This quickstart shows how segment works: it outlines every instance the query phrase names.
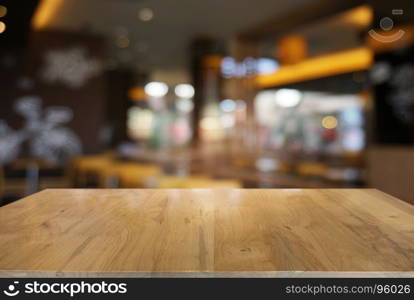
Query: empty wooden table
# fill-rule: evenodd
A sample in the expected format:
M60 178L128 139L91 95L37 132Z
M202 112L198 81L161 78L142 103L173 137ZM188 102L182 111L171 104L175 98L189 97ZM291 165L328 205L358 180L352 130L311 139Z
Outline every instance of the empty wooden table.
M414 276L414 207L377 190L369 189L332 189L310 190L303 189L263 190L224 189L164 190L150 190L126 189L108 190L56 189L43 191L6 206L0 208L0 276L45 276L160 277L227 277L348 276L352 277L391 276Z

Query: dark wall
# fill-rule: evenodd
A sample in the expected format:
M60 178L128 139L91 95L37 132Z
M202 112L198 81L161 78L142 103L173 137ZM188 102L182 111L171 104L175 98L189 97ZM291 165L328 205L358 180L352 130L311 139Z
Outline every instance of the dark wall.
M199 138L198 125L201 115L202 109L204 104L204 100L206 91L205 72L205 68L203 68L203 60L206 56L211 55L219 55L224 53L222 45L215 39L207 36L201 36L194 39L192 43L190 48L191 58L191 65L192 83L195 89L193 114L192 119L194 131L193 134L193 141L197 142Z
M414 75L414 46L411 42L411 45L405 45L386 52L380 52L375 55L375 63L370 73L370 77L373 88L375 100L375 141L377 144L392 145L414 145L414 89L413 85ZM414 25L414 2L411 0L396 0L394 1L370 1L374 9L374 17L373 28L378 31L381 19L388 17L392 19L395 26ZM393 9L400 9L404 13L395 15L392 14Z
M104 49L103 40L99 37L74 33L58 32L41 32L32 34L29 59L29 72L36 81L35 91L44 99L44 105L59 105L68 107L72 109L74 113L74 119L69 126L78 134L82 141L84 152L96 152L102 150L102 143L100 139L100 134L105 122L106 104L106 100L104 62ZM55 81L55 83L49 83L44 80L40 79L45 68L47 52L52 50L72 50L76 48L84 50L85 58L89 61L91 60L100 64L100 70L94 74L89 76L80 86L71 86L61 81ZM69 63L61 62L61 68L73 68L73 73L80 72L76 69L83 64L74 66Z
M376 63L371 73L372 80L374 88L375 102L375 121L376 142L379 144L414 144L414 45L397 51L393 51L376 55L375 59Z
M0 51L0 94L1 98L0 111L0 118L6 121L15 131L23 126L24 119L17 114L13 107L19 97L26 96L36 96L42 100L43 108L54 106L63 106L69 108L73 111L73 119L64 126L73 131L81 140L83 152L88 153L101 151L103 146L100 138L100 134L105 122L106 93L105 86L103 41L98 37L86 33L50 32L33 32L26 44ZM56 58L48 61L47 57L53 56L53 52ZM81 80L77 80L85 74L89 74ZM61 77L70 79L62 81ZM46 77L46 72L52 77Z
M12 100L21 95L24 92L18 88L18 84L19 78L22 78L26 71L25 58L27 51L31 19L39 1L37 0L29 0L25 1L25 5L20 5L13 0L2 0L0 4L7 8L7 14L0 18L0 20L6 24L6 30L0 34L0 119L7 118L10 123L9 125L16 126L21 123L18 117L13 117L13 109L11 104Z
M24 3L13 0L1 0L0 5L7 7L7 14L0 18L0 20L6 24L6 29L0 36L0 49L3 50L7 49L14 50L22 49L26 46L29 35L29 30L32 16L40 0L25 0Z
M127 133L127 113L128 109L132 104L127 95L129 89L133 84L133 73L129 70L114 70L106 72L107 80L107 112L106 116L107 120L107 125L111 132L110 146L116 146L121 143L129 140Z

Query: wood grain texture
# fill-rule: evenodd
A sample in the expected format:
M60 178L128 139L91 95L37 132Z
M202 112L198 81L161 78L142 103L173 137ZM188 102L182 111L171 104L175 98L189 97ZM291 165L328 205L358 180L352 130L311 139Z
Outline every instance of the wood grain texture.
M63 189L59 190L46 190L6 206L0 208L0 276L87 276L166 277L265 277L282 276L286 277L325 274L348 274L352 277L363 277L364 271L377 276L414 276L414 207L377 190L367 189L325 189L317 190L295 189L275 190L209 189L179 190L139 190L133 189L99 190Z

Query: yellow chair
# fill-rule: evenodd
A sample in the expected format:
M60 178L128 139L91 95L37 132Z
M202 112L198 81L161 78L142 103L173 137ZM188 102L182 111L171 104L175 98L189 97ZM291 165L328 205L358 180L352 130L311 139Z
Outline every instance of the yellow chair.
M241 184L236 180L223 180L205 179L193 178L189 178L189 180L188 180L184 183L183 188L209 188L213 189L220 188L241 188Z
M161 174L161 170L158 166L147 164L142 164L131 162L118 162L112 164L109 168L103 169L101 174L102 182L102 187L111 187L111 182L117 181L117 186L124 188L137 188L146 187L147 179Z
M186 177L178 176L174 176L162 175L164 176L159 176L154 178L154 184L148 187L167 188L183 188L184 182L186 179Z
M321 177L326 173L328 169L326 165L321 163L315 162L303 162L298 165L297 170L298 174L302 176L316 176Z
M157 188L179 188L183 189L200 188L241 188L241 184L236 180L216 180L203 176L190 176L186 177L178 176L171 176L163 175L155 179Z

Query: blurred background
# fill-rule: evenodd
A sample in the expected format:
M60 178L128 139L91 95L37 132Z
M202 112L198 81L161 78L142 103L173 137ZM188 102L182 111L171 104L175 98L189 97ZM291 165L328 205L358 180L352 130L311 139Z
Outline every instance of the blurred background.
M0 206L45 188L99 187L104 188L359 188L374 187L414 204L414 7L412 1L314 0L205 0L199 1L129 0L0 0Z

